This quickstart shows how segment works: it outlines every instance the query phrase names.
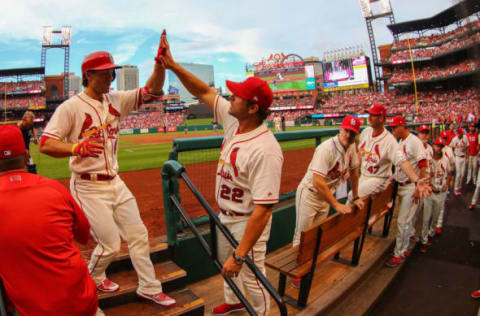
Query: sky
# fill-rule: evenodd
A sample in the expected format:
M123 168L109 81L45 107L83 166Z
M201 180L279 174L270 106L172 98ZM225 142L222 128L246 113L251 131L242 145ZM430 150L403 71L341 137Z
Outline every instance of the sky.
M358 0L273 1L269 0L212 0L138 1L122 0L109 1L105 0L88 1L64 0L3 0L0 12L0 69L41 67L41 40L43 27L48 25L58 29L63 25L70 25L72 29L70 56L70 71L79 75L82 60L88 53L99 50L110 51L118 65L130 64L139 66L140 85L144 85L152 71L161 32L166 28L173 56L177 62L190 62L214 65L215 86L223 86L226 79L237 81L245 80L245 63L257 62L273 53L295 53L303 57L315 56L322 59L324 51L360 45L371 56L367 30ZM396 22L401 22L432 16L454 4L457 0L391 0ZM46 75L54 75L63 72L64 51L60 49L51 49L47 52ZM388 19L379 19L373 23L377 45L391 43L393 38L387 27Z

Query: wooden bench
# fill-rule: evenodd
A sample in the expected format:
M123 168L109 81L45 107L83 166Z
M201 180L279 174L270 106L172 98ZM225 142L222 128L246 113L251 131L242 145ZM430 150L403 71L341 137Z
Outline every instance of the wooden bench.
M391 182L385 190L377 194L371 196L371 201L370 216L368 224L369 232L372 235L372 229L375 224L384 217L384 224L383 228L382 237L387 237L389 233L391 221L393 217L393 213L395 206L395 197L397 193L398 187L398 182Z
M315 270L317 266L331 258L354 266L358 265L367 231L374 224L383 217L387 218L387 214L391 214L393 207L384 208L391 200L395 192L393 183L382 193L364 198L365 206L361 209L357 208L350 214L337 214L317 222L302 231L299 245L293 248L291 243L275 251L268 255L265 264L272 269L278 271L280 275L278 289L279 295L286 297L286 302L300 309L306 307L309 294ZM301 278L300 288L297 300L285 295L286 280L287 276L291 278ZM354 242L352 254L350 262L339 257L340 251L352 242ZM388 219L388 227L392 219ZM375 217L370 217L372 212Z

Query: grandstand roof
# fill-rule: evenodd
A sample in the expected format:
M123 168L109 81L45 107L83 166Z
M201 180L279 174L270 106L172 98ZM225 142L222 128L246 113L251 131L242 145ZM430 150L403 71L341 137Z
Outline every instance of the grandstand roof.
M465 0L429 18L410 21L388 25L388 27L394 35L404 33L444 27L480 11L480 2L477 0Z
M0 77L7 77L27 75L44 75L45 73L45 68L43 67L35 67L33 68L25 68L5 69L0 69Z

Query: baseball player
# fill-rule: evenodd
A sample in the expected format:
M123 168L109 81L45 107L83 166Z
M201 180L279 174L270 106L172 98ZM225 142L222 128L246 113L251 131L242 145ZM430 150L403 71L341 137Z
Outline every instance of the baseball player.
M477 181L480 180L479 176L480 172L480 168L479 168L477 176L477 180L475 189L472 199L471 203L469 206L469 210L473 210L475 208L480 192L480 181ZM480 143L478 147L479 150L477 156L478 154L478 158L480 161Z
M424 206L423 211L423 215L422 232L420 252L425 253L427 250L427 246L431 245L431 238L435 235L440 211L445 203L448 185L451 176L450 169L450 161L443 153L443 148L445 145L445 141L440 137L435 140L433 147L434 153L433 158L428 163L429 165L427 171L430 178L430 182L432 186L432 194L428 197L423 199Z
M281 126L281 117L279 115L275 115L273 122L274 121L275 132L279 132L282 131Z
M72 172L70 187L72 194L83 209L90 222L92 235L98 243L92 254L89 264L90 273L100 291L113 292L119 290L119 285L106 278L105 270L119 252L121 243L120 236L127 242L131 258L139 280L137 295L165 306L175 305L175 300L163 293L161 284L155 277L155 271L149 255L148 233L141 219L135 198L119 176L117 156L119 138L120 122L130 112L137 109L144 103L154 98L161 98L165 74L165 68L158 62L154 65L154 70L145 87L128 91L109 92L110 85L115 76L114 70L121 67L114 64L112 56L107 52L95 52L86 56L82 63L82 74L85 91L68 99L57 108L46 128L41 140L41 151L54 157L63 157L70 156L70 168Z
M425 179L420 179L411 165L406 159L397 142L391 133L384 128L386 109L382 104L373 104L371 108L366 111L370 114L369 121L370 127L365 128L360 135L358 148L361 160L361 174L359 180L358 196L360 198L383 191L388 186L392 173L392 164L403 170L411 182L416 184L416 188L421 196L429 193L430 189ZM349 202L353 202L353 192L349 192Z
M453 191L453 186L455 171L455 159L453 151L451 147L447 145L448 136L446 131L440 132L440 136L444 141L445 145L442 150L443 155L449 160L449 169L450 175L448 184L447 189L447 196L452 188ZM437 226L436 230L436 234L439 235L441 234L443 225L443 221L445 206L446 197L442 206L441 204L441 209L438 218Z
M469 184L472 180L474 185L476 185L478 162L477 155L479 151L478 150L479 143L478 140L478 134L476 131L474 123L469 123L469 132L466 134L469 144L468 165L467 178L466 184Z
M400 202L399 207L399 211L397 219L397 229L396 243L393 256L386 264L389 267L394 267L399 265L409 253L409 243L413 230L413 222L419 202L418 196L415 193L415 185L409 178L405 172L401 169L397 167L396 172L396 179L399 185L398 190L398 195ZM418 137L410 133L406 127L406 120L401 116L396 116L390 125L393 129L394 136L401 139L399 146L410 165L413 166L415 174L419 178L424 179L427 165L427 155L422 142Z
M218 258L223 264L222 274L231 277L243 293L248 290L254 310L260 315L268 315L270 307L270 298L268 293L248 268L241 269L248 254L260 271L265 274L266 243L269 237L273 204L278 203L283 157L281 149L273 134L263 121L268 117L269 108L273 100L273 93L266 82L256 77L247 78L244 82L226 81L227 88L232 92L230 102L219 96L206 84L190 73L173 60L167 40L161 39L166 48L166 54L162 59L165 67L173 71L191 94L197 97L213 110L215 120L224 127L224 139L221 149L216 175L216 200L220 210L219 219L239 242L239 246L233 250L222 234L218 234ZM244 308L228 285L224 283L225 303L214 308L213 314L224 315Z
M455 157L455 166L456 172L454 189L455 195L459 196L461 193L462 183L463 177L465 173L465 165L469 151L468 152L469 144L467 136L465 136L462 128L458 126L457 131L457 135L451 140L450 147L453 149Z
M26 111L23 116L21 121L19 121L17 125L20 129L22 133L26 149L30 152L30 140L32 136L35 144L38 144L39 142L36 132L34 128L34 122L35 116L32 111ZM31 156L29 154L29 159L27 163L27 170L31 173L37 174L36 166Z
M300 244L300 235L302 230L310 226L315 221L327 217L331 205L337 212L344 214L352 211L351 206L338 202L334 195L337 187L348 172L352 189L353 199L358 206L362 207L363 203L358 197L358 180L359 176L358 171L360 165L358 155L355 146L355 136L359 133L361 122L355 117L349 115L344 118L341 125L339 134L320 144L316 149L314 155L305 175L297 188L296 199L296 226L293 241L293 246Z

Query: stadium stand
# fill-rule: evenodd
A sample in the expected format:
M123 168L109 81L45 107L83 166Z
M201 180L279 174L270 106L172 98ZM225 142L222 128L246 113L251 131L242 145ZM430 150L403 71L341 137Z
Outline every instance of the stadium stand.
M164 125L167 127L173 126L177 126L181 125L187 116L186 111L169 113L162 113L157 111L155 112L135 112L130 114L121 122L120 127L121 129L136 128L144 128L163 127Z

